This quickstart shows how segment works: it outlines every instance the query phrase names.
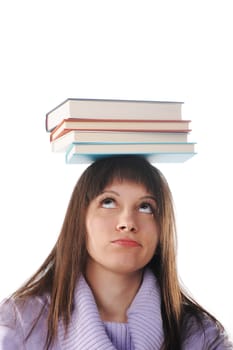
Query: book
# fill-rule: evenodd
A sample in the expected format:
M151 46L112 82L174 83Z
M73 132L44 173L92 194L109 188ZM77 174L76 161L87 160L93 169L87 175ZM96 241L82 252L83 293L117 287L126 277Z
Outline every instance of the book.
M149 162L157 164L160 163L182 163L188 160L196 154L196 153L167 153L156 153L152 154L141 154L141 156L144 156ZM75 164L86 164L88 165L98 159L108 156L108 154L103 155L97 154L77 154L73 160L72 158L72 162L70 161L66 161L66 163L74 165Z
M150 132L136 132L128 131L130 132L120 131L105 131L75 130L71 130L66 133L60 137L55 138L51 143L51 148L53 152L63 152L67 150L70 144L77 142L107 143L113 142L116 143L133 143L163 142L187 142L188 138L188 133L172 133Z
M152 120L156 119L163 120L178 120L182 119L182 106L183 102L163 101L150 101L128 100L118 100L96 99L84 99L68 98L63 102L46 114L45 125L46 131L50 132L64 119L72 118L109 119L117 119L121 120L128 119L147 119Z
M119 120L113 119L109 120L99 119L77 119L72 118L68 119L64 119L50 134L50 141L51 141L63 135L71 130L87 130L118 131L144 131L150 132L154 131L161 132L187 132L191 131L189 125L191 120Z
M151 161L160 162L183 162L187 160L195 154L195 143L193 142L185 143L124 143L120 144L114 143L103 144L99 143L72 143L69 147L65 154L65 159L67 164L85 163L89 163L101 157L117 155L118 154L134 154L141 155L147 158Z

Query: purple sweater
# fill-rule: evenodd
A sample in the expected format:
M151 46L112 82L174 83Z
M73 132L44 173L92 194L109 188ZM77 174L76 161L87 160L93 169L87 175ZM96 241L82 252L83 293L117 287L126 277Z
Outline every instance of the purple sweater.
M148 269L144 275L143 282L127 313L128 323L102 322L92 293L84 278L80 279L77 285L74 298L75 306L69 326L66 334L61 320L59 323L57 339L51 347L51 350L145 350L159 350L162 344L164 335L163 334L160 306L161 301L159 288L156 279ZM14 300L4 303L0 307L0 350L43 350L46 337L46 323L48 298L42 298L36 297L28 300L24 306L17 305ZM218 332L213 322L208 320L205 325L205 332L198 327L185 342L183 346L183 350L220 350L233 349L227 340L225 334L220 337L218 344L210 345ZM37 318L42 306L46 306L30 337L25 342L24 340L30 330L34 320Z

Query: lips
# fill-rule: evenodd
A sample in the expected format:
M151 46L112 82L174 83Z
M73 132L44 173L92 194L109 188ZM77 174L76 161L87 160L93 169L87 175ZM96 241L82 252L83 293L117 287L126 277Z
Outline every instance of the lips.
M111 242L113 243L121 246L130 247L139 247L140 245L137 241L129 239L118 239L113 241Z

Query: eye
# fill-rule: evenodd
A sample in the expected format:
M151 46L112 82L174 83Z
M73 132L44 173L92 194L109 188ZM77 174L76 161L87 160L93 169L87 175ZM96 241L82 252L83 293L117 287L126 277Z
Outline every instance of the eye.
M143 213L153 214L155 211L155 209L152 204L151 204L147 202L142 202L144 203L141 203L139 207L139 211Z
M114 208L116 207L116 203L114 199L112 198L104 198L101 202L101 207L106 208Z

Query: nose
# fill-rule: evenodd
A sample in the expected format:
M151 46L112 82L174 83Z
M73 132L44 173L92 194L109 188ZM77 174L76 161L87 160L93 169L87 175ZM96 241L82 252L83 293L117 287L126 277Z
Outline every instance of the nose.
M122 232L136 232L137 230L135 226L133 225L124 224L122 225L117 225L117 228L116 226L117 231Z
M137 232L137 226L132 214L131 215L128 213L121 213L123 214L119 216L117 225L116 226L116 230L119 232Z

